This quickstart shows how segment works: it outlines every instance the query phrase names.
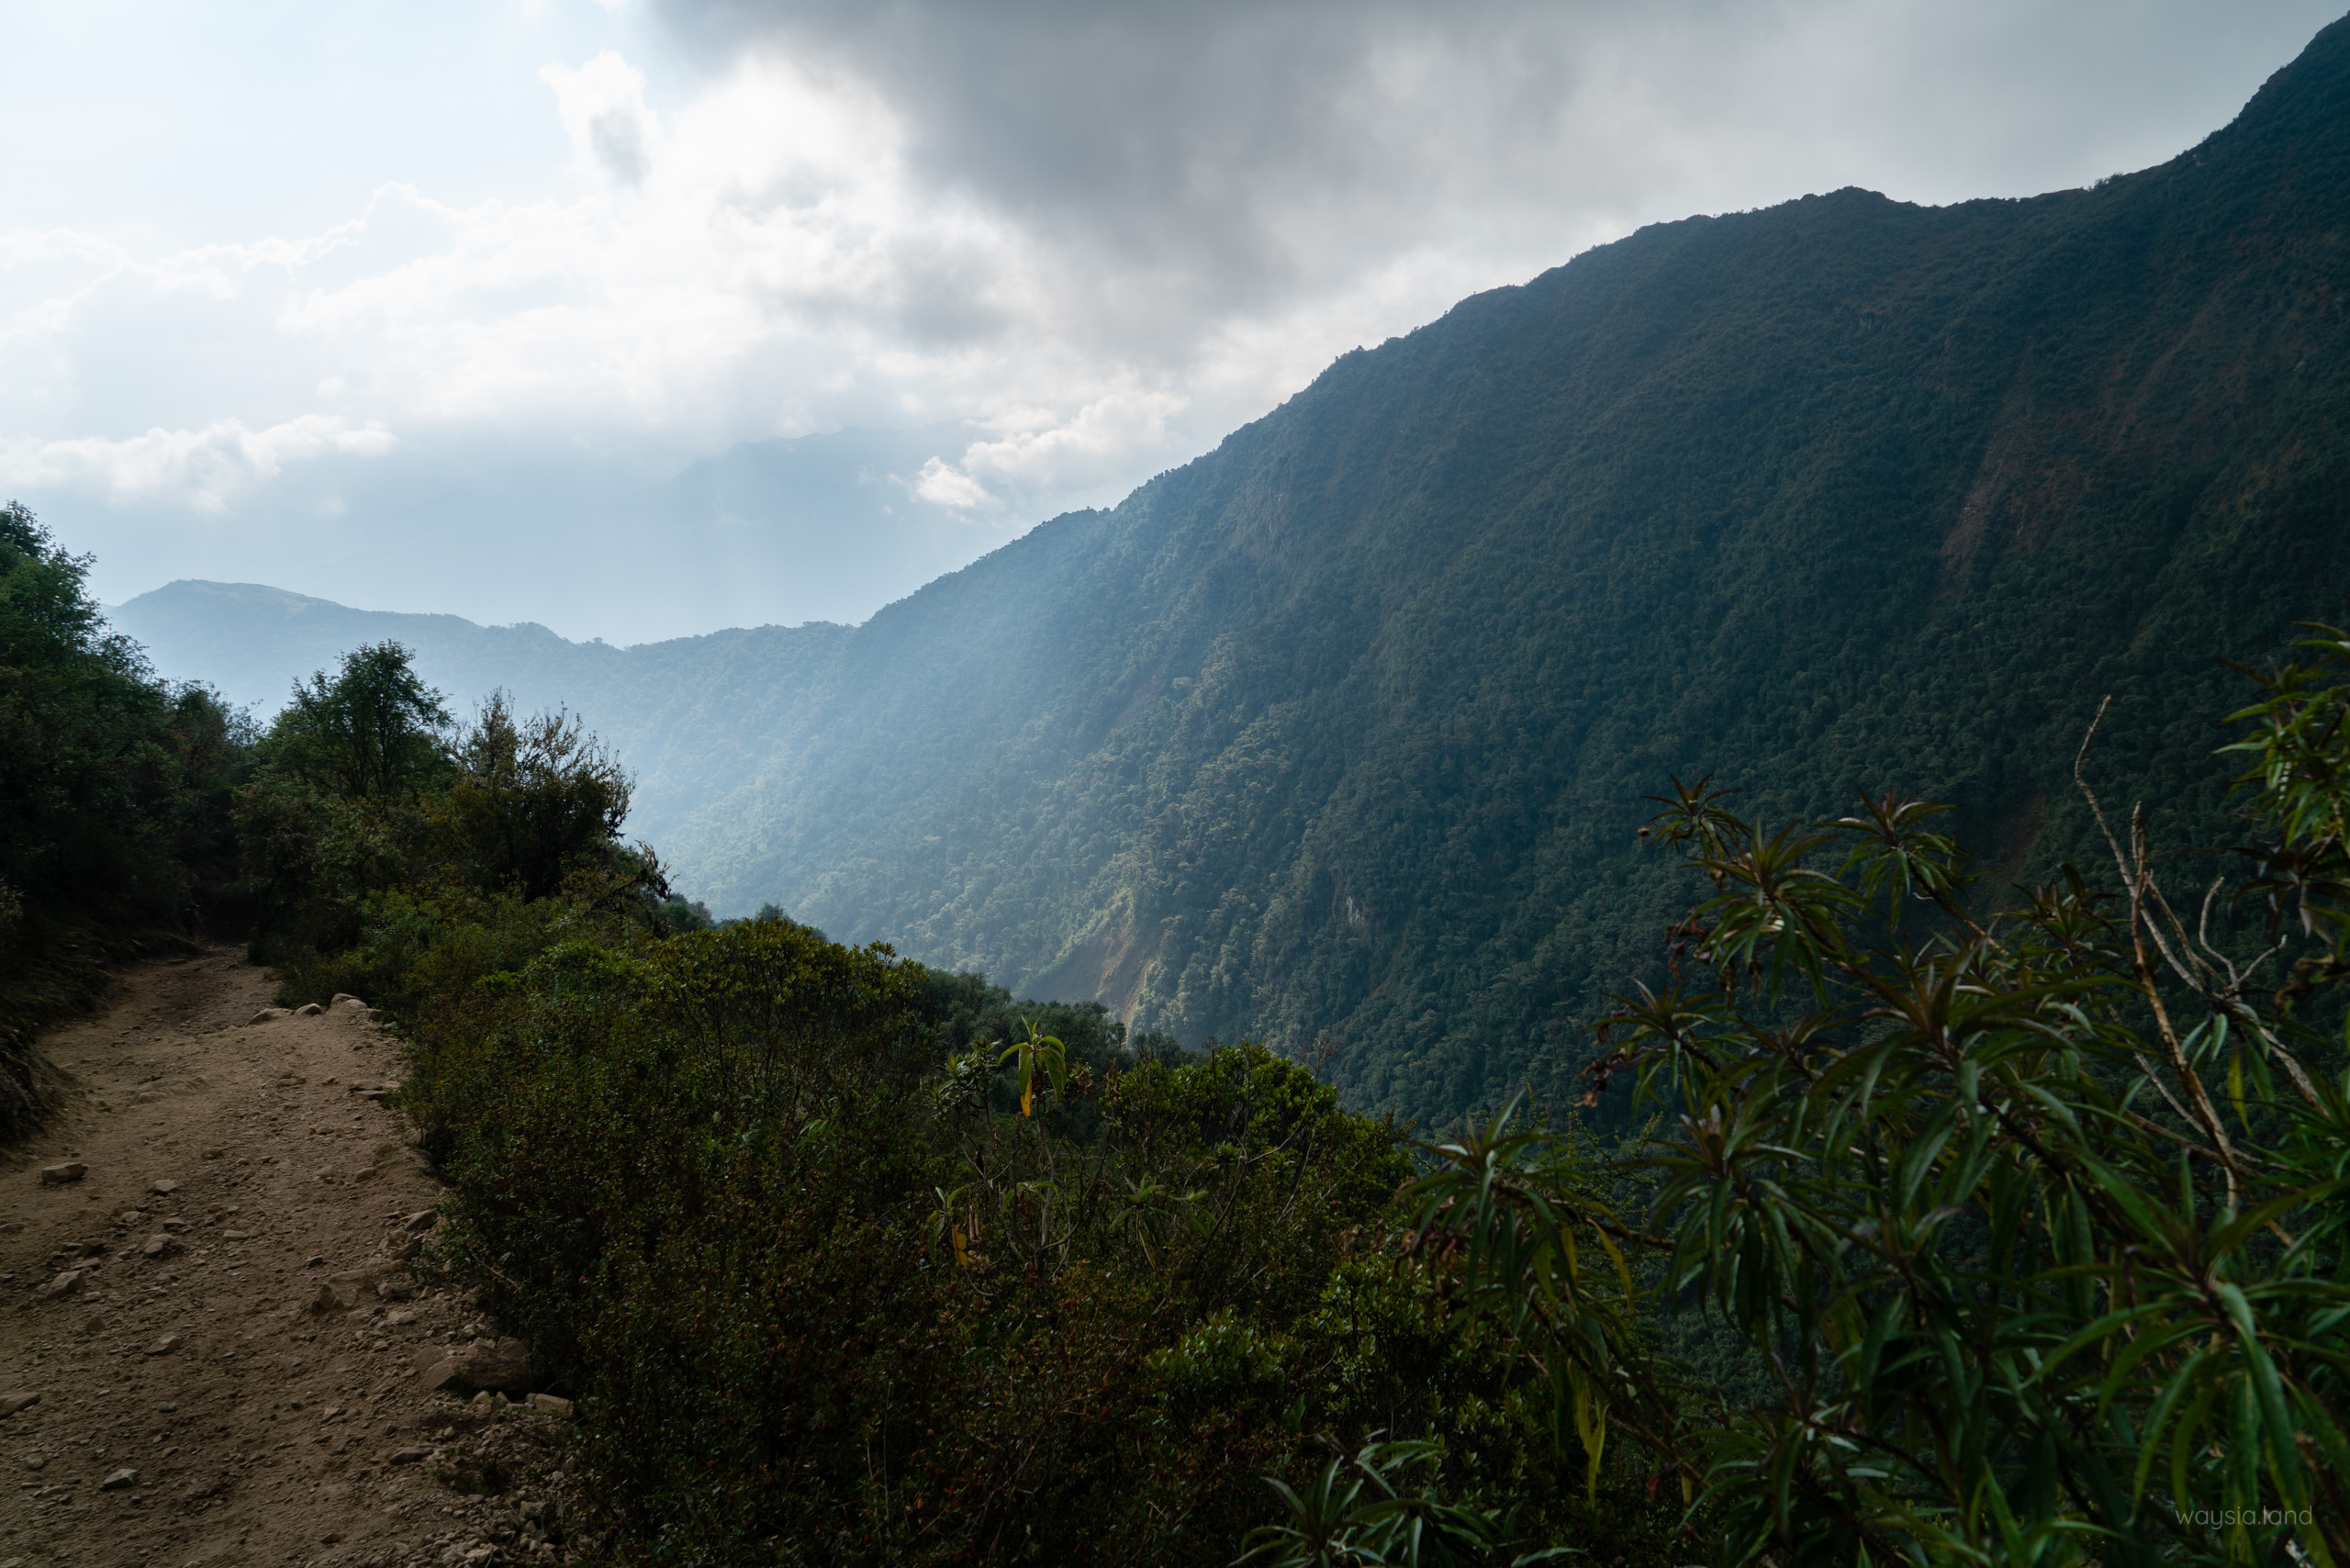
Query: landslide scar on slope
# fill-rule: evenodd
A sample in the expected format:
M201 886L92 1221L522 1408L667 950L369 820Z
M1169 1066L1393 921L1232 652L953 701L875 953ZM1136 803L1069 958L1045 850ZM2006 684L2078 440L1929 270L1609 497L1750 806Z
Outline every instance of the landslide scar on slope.
M1091 1000L1102 1002L1122 1022L1130 1023L1157 954L1151 946L1141 941L1130 908L1106 918L1055 964L1036 977L1029 989L1040 997L1058 1000Z
M1946 590L1963 587L1987 527L2004 480L2022 464L2031 412L2030 356L2020 364L1993 420L1990 435L1955 524L1941 546L1941 587Z

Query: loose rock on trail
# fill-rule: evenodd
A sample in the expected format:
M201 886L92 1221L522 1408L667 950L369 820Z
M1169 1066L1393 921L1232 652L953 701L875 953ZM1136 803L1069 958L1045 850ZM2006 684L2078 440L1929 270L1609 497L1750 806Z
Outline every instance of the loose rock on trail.
M269 1007L274 979L224 948L128 972L100 1014L47 1035L48 1053L78 1081L68 1109L0 1163L0 1568L75 1564L498 1564L574 1561L564 1536L568 1403L532 1387L527 1351L408 1260L431 1246L440 1187L385 1097L402 1067L397 1046L361 999L291 1011Z

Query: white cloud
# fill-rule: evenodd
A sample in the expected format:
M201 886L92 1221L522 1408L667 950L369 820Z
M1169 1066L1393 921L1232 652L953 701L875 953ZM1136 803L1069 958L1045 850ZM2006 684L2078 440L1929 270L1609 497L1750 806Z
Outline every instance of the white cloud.
M173 496L202 514L219 514L238 496L278 476L287 465L334 455L376 458L397 444L391 433L375 423L354 429L339 417L310 413L257 431L232 419L196 430L152 429L128 439L81 438L0 442L0 480L25 488L95 492L116 503Z
M998 504L979 481L936 456L928 458L911 487L914 495L926 502L957 511L990 510Z
M951 475L976 488L998 490L1024 498L1084 492L1125 478L1136 454L1166 448L1170 440L1169 420L1183 410L1188 400L1178 392L1125 387L1105 393L1066 416L1049 408L1027 407L1000 414L984 421L1002 432L996 439L969 444L957 470L941 467L941 475ZM938 499L948 504L924 487L925 498Z
M539 75L556 94L559 117L575 147L604 175L626 185L641 185L648 171L653 145L660 136L659 119L644 106L644 74L628 64L617 51L605 50L576 70L550 64Z

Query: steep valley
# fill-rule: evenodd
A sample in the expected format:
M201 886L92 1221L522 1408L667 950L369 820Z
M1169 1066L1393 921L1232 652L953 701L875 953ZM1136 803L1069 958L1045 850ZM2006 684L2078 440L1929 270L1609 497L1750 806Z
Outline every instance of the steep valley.
M1334 1042L1336 1078L1354 1104L1445 1118L1531 1085L1565 1093L1609 991L1660 969L1658 936L1685 891L1634 834L1668 780L1712 775L1773 820L1843 808L1863 787L1953 801L1994 899L2009 883L2097 861L2070 770L2098 702L2121 700L2089 766L2168 845L2215 843L2228 832L2220 730L2238 680L2216 661L2269 656L2303 620L2340 619L2350 574L2344 215L2350 215L2350 25L2335 24L2225 128L2167 163L2086 189L1927 209L1857 190L1651 228L1337 363L1282 407L1108 510L1068 514L852 627L767 628L625 650L359 612L259 589L180 583L116 611L173 675L203 675L207 649L282 633L296 670L330 644L397 634L459 700L496 684L584 712L640 774L639 817L686 890L727 915L773 902L843 940L886 940L930 964L978 968L1023 994L1101 999L1131 1023L1181 1036Z

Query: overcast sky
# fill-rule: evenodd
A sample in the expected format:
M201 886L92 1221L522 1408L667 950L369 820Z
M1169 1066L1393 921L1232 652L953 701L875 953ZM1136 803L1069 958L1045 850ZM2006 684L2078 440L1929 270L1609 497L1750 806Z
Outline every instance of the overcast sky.
M1297 391L1334 355L1427 322L1468 292L1520 280L1643 224L1859 185L1922 204L2042 192L2165 160L2225 122L2343 4L2031 3L1214 4L482 0L202 5L0 0L0 493L32 504L113 602L180 577L269 583L372 608L442 610L626 642L766 621L853 620L1068 507L1107 503ZM739 444L847 430L906 429L904 441L832 444L864 466L750 516L681 512L672 475Z

